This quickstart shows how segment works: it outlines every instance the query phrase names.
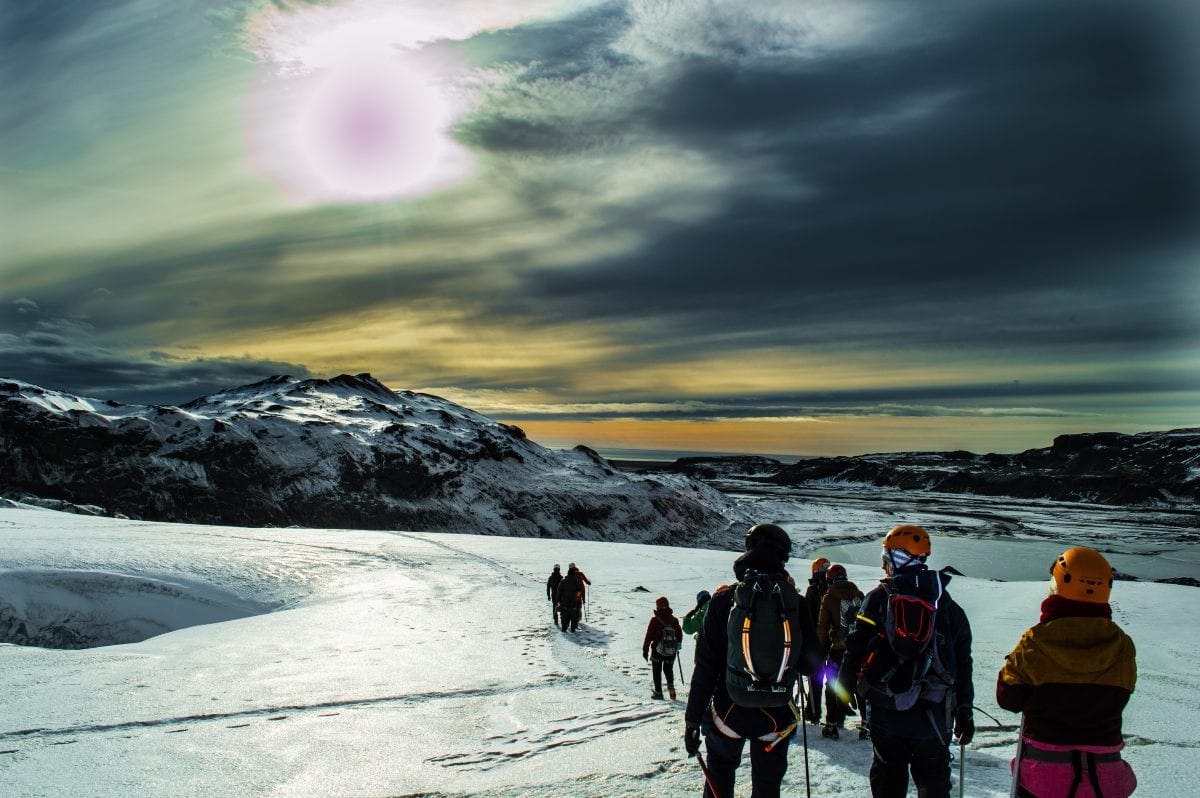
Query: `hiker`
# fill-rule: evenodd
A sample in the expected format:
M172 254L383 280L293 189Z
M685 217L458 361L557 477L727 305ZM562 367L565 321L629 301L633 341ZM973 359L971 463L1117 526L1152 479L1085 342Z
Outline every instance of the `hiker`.
M711 596L708 590L702 590L697 593L695 607L687 613L685 615L682 622L682 630L687 634L689 634L698 640L703 619Z
M1023 712L1022 737L1013 764L1018 796L1056 798L1075 796L1079 798L1127 798L1138 784L1130 765L1123 760L1122 714L1136 682L1135 644L1111 619L1110 593L1113 583L1113 569L1099 551L1077 546L1064 552L1052 565L1050 595L1042 602L1040 622L1025 632L998 674L996 695L998 706L1013 712Z
M823 557L819 557L812 561L812 575L809 580L805 595L805 599L811 611L814 628L817 624L821 602L828 587L825 573L830 565L830 559ZM808 683L806 710L807 719L814 724L821 724L821 694L825 676L820 670Z
M561 573L559 564L554 564L551 575L547 578L546 587L547 599L552 603L552 615L556 626L560 625L559 624L557 597L557 589L563 578Z
M863 594L854 583L848 580L845 567L840 564L831 564L826 571L827 591L821 603L816 630L818 642L825 655L825 665L823 674L827 682L825 693L826 705L826 722L823 728L823 736L838 739L841 726L847 714L848 707L836 695L834 685L845 649L845 640L861 605ZM860 738L866 737L864 724L860 729Z
M792 699L801 673L812 674L820 665L810 610L785 569L792 545L787 533L775 524L762 524L752 527L745 536L745 553L737 558L732 567L738 582L712 594L701 628L685 715L685 748L689 756L698 756L703 727L708 758L704 797L733 797L736 771L747 739L750 745L752 793L755 798L776 798L786 771L788 744L801 716Z
M642 647L643 658L651 661L654 687L652 694L653 699L663 699L662 678L665 671L668 693L671 700L676 700L673 671L683 634L679 621L674 616L668 600L664 595L656 599L656 608L647 628Z
M569 569L576 569L576 574L580 581L580 605L581 605L587 602L586 587L592 585L591 581L582 570L581 571L575 563L569 563Z
M582 595L583 585L579 578L578 572L572 563L569 567L566 575L559 584L557 592L557 602L562 632L577 631L581 615Z
M851 701L856 693L864 697L873 749L869 778L874 798L904 798L910 773L922 798L947 798L950 790L950 727L962 746L968 744L974 735L971 632L966 614L946 591L951 575L930 570L925 563L931 552L930 535L920 526L904 525L893 528L883 540L882 561L887 578L866 595L848 637L835 689L842 701Z

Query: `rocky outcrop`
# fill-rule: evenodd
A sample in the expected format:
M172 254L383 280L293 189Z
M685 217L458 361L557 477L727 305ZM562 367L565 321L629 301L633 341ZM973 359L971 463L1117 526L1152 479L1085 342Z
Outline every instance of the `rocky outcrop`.
M1108 432L1057 436L1050 447L1013 454L977 455L967 452L875 454L856 457L806 459L783 468L768 480L780 484L850 482L892 488L1126 505L1192 505L1200 503L1200 428L1128 435Z
M208 396L179 407L152 407L81 398L14 381L0 381L0 495L24 501L63 502L139 519L252 526L275 525L472 532L521 536L545 536L694 545L727 545L745 521L722 493L678 475L637 476L620 472L591 450L550 451L527 439L523 431L428 394L391 390L367 374L324 380L300 380L282 375Z

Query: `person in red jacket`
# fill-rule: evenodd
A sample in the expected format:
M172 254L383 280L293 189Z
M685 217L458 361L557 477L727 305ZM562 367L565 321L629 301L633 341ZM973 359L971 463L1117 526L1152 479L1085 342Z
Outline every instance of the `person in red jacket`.
M580 605L587 603L587 587L592 584L590 580L582 570L574 563L569 563L569 569L575 569L577 577L581 586L579 593Z
M1137 780L1129 765L1122 760L1122 714L1137 680L1134 642L1111 619L1110 595L1114 571L1099 551L1077 546L1064 552L1051 566L1051 595L1042 602L1040 622L1024 633L997 676L997 705L1012 712L1023 712L1022 736L1013 765L1018 795L1027 798L1126 798L1136 789Z
M668 600L665 596L660 596L656 601L656 608L647 628L642 647L643 659L649 659L652 665L654 688L651 698L662 699L662 678L665 671L668 692L671 700L677 699L673 676L674 663L683 637L681 625L674 616Z

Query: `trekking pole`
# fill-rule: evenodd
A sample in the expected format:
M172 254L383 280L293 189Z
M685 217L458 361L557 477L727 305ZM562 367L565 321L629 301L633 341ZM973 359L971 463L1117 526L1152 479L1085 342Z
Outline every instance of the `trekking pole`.
M803 715L806 714L805 703L805 692L802 681L798 681L798 690L801 701L801 712L802 716L799 721L802 731L802 737L804 756L806 795L811 798L811 794L807 737L807 724L804 720Z
M963 798L965 786L965 744L960 741L959 771L959 798Z
M1017 748L1014 763L1012 777L1012 784L1010 792L1010 798L1017 798L1019 791L1020 771L1023 754L1024 741L1025 716L1022 712L1018 736Z
M686 681L686 678L683 671L681 657L676 656L676 658L679 669L680 674L681 684Z
M721 798L712 780L710 772L701 754L697 750L696 757L704 776L705 780L709 790L714 798Z

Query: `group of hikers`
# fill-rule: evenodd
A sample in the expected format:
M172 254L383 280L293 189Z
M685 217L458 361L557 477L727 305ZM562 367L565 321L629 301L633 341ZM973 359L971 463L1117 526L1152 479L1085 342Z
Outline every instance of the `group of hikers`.
M577 631L587 599L586 589L592 582L573 562L569 564L567 574L563 576L560 564L555 564L546 584L547 597L552 603L552 616L556 626L561 628L563 632Z
M921 798L949 798L951 787L951 745L967 746L975 736L972 637L968 616L949 594L950 574L928 568L932 539L923 527L907 524L892 528L883 539L881 561L886 578L865 594L848 579L845 567L818 557L803 597L786 568L793 547L786 531L774 524L758 524L745 533L745 552L733 562L734 582L697 594L695 607L679 623L666 597L659 596L641 650L652 665L653 697L661 700L664 676L670 699L676 699L673 669L684 633L695 637L695 658L684 716L684 747L704 771L704 798L733 798L737 767L749 742L753 798L779 797L791 740L806 721L820 725L824 703L823 736L836 739L847 717L859 716L858 735L873 746L869 776L872 798L904 798L912 779ZM1111 620L1112 567L1097 550L1073 546L1050 564L1050 595L1042 602L1040 622L1025 632L997 674L996 699L1000 708L1022 714L1016 754L1012 761L1012 795L1027 798L1123 798L1136 789L1136 776L1123 758L1122 715L1137 680L1134 642ZM564 632L572 606L575 629L586 579L573 565L551 590ZM564 598L563 583L575 577Z

